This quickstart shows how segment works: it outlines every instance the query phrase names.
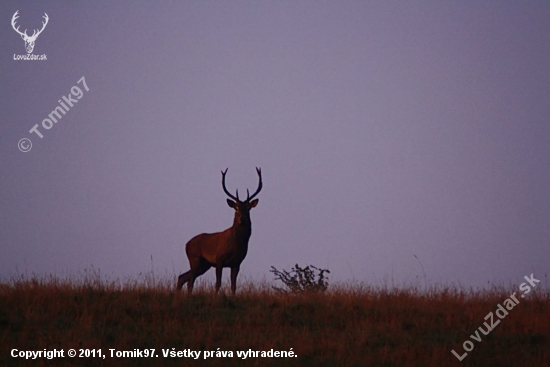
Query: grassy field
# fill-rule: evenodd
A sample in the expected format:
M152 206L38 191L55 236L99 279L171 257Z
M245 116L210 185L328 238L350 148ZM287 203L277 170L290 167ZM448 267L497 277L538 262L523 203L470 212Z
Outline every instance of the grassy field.
M245 284L240 286L236 296L216 295L206 286L199 287L193 296L173 292L173 281L104 281L86 276L83 280L23 279L0 283L0 366L69 366L100 366L105 365L128 366L344 366L515 366L550 367L550 293L538 289L521 298L518 287L485 291L468 291L447 286L422 292L413 289L376 289L357 285L332 287L326 293L298 295L280 294L272 290L270 285ZM514 291L519 301L487 336L477 330L484 325L486 315L493 311L495 324L499 319L495 312ZM64 358L27 360L23 357L11 357L12 349L24 351L64 350ZM134 351L139 348L143 355L155 349L153 358L110 357L111 349L118 351ZM201 351L198 360L191 357L164 357L163 352ZM70 349L81 350L95 351L96 357L71 358L66 355ZM292 357L262 357L261 352L270 350L296 354ZM461 356L465 353L463 343L469 340L474 348L460 361L452 354L451 349ZM236 354L240 351L248 352L246 360ZM97 357L99 348L106 359Z

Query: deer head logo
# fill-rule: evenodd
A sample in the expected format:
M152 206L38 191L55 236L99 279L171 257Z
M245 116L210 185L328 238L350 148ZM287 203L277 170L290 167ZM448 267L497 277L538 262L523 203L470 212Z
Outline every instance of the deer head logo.
M16 28L16 20L19 16L18 15L18 11L16 11L12 18L11 23L14 30L19 34L20 34L25 43L25 47L28 54L31 54L33 51L37 37L39 36L46 26L48 22L49 18L47 14L44 15L45 22L42 22L42 29L38 31L39 30L34 30L32 36L28 36L26 32L27 30L23 32L19 31L19 27Z

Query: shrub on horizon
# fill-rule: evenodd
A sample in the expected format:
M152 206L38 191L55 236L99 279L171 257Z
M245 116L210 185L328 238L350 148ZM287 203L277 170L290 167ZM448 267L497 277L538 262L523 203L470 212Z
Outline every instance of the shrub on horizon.
M297 263L290 271L284 270L280 271L272 266L270 271L276 276L275 280L279 280L283 282L287 289L274 286L273 287L277 292L284 293L302 294L308 292L323 292L327 290L328 286L328 277L324 274L331 272L327 269L321 269L311 265L301 268ZM314 270L319 271L316 277Z

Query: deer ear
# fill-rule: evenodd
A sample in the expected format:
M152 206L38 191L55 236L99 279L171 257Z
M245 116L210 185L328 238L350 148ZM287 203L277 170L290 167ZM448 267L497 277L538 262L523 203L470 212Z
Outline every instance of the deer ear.
M229 199L227 199L227 204L228 202L229 207L234 208L236 207L236 202L233 201Z
M259 201L258 199L256 199L252 200L249 204L249 207L252 208L256 207Z

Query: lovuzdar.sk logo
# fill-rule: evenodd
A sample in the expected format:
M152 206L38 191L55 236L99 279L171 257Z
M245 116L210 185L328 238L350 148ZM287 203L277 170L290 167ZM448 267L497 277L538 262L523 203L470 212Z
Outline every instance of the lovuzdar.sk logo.
M31 52L33 52L36 40L43 31L48 23L49 19L48 15L45 12L43 17L45 21L42 22L42 26L41 30L35 29L33 33L30 37L25 29L24 33L19 30L19 26L16 27L16 21L19 16L17 10L12 17L11 24L13 28L21 37L25 43L26 55L18 55L14 54L14 60L45 60L47 59L45 54L39 55L35 55Z

